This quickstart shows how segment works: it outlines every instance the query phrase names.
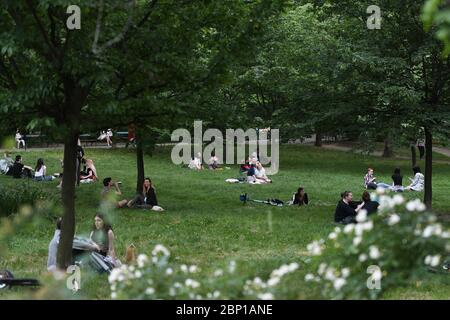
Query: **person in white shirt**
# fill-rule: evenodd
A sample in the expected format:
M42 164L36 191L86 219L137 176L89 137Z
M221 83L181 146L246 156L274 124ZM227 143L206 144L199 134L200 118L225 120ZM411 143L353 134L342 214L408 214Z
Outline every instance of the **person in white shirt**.
M19 130L18 128L16 132L15 138L17 145L17 149L20 149L20 145L23 145L24 149L25 147L25 140L24 140L22 135Z
M195 156L190 162L188 166L190 169L197 170L202 170L203 168L201 158L201 153L198 153L196 158Z
M255 172L256 180L260 183L270 183L272 182L267 176L265 172L265 170L261 163L258 161L256 164Z
M424 176L421 172L420 167L417 166L413 168L414 176L414 178L409 178L411 182L411 184L404 189L412 191L417 191L419 192L424 190Z
M208 162L208 165L209 169L214 170L219 168L220 167L219 163L219 159L214 152L211 156L211 157Z
M37 164L35 168L34 180L39 181L51 181L55 179L55 177L53 176L46 176L46 169L47 169L42 158L40 158L37 160Z

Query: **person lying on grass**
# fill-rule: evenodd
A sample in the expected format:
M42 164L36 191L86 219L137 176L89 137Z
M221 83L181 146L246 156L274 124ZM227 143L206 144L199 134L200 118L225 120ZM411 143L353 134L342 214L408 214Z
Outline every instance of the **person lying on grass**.
M133 207L144 208L148 208L154 211L163 211L164 209L158 205L155 189L150 178L146 177L144 181L142 191L142 193L138 194L134 199L128 202L127 206L131 208Z
M354 209L355 204L353 201L353 195L351 191L346 191L341 194L341 199L338 203L335 211L334 220L337 223L345 224L356 223L356 217L357 213L361 210L364 205L364 202L357 205Z
M106 199L109 195L113 188L114 186L115 190L115 194L116 196L120 196L123 194L122 193L119 187L120 182L113 182L111 177L106 177L103 181L104 188L101 194L103 199ZM122 200L116 201L115 204L117 208L122 208L126 206L128 202L128 200L124 199Z
M292 204L300 206L305 205L307 205L309 202L308 195L305 191L303 187L299 187L297 191L293 196L292 200Z

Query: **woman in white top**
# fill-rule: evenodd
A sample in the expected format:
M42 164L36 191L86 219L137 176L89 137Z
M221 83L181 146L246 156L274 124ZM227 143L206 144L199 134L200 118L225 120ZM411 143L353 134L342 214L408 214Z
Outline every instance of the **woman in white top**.
M19 130L17 130L16 133L15 138L17 145L17 149L20 149L20 145L23 145L24 149L25 147L25 141Z
M261 163L258 161L257 163L256 161L255 175L258 182L263 183L270 183L272 182L267 176L265 172L265 170Z
M198 153L196 157L191 160L188 167L191 169L196 170L202 170L203 168L201 158L201 153Z
M51 181L55 179L55 177L53 176L46 176L46 167L42 158L40 158L37 160L37 164L35 168L34 180L39 181Z
M424 176L421 172L420 168L416 166L416 167L413 168L414 176L414 178L413 179L409 178L411 182L411 184L405 189L412 191L419 191L419 192L424 190Z

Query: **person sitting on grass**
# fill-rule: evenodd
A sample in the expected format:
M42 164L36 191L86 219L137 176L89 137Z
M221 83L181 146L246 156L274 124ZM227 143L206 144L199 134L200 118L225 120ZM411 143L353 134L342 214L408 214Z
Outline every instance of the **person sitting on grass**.
M202 162L201 159L201 153L198 153L196 158L195 156L190 162L188 166L190 169L197 170L202 170L203 168Z
M354 209L353 196L352 191L346 191L341 194L341 199L338 203L335 211L334 220L337 223L345 224L356 223L356 216L358 212L363 208L364 203L357 205Z
M87 183L94 182L98 180L97 171L94 164L93 160L89 159L84 159L81 161L85 164L86 168L84 172L80 172L80 182L83 183Z
M393 184L391 188L392 191L397 192L402 192L404 191L404 187L402 186L403 176L401 175L400 168L399 169L398 167L394 169L394 172L392 176Z
M300 206L305 205L307 205L309 202L308 195L305 191L303 187L299 187L296 193L293 195L292 204Z
M119 187L120 182L113 182L111 177L106 177L103 181L104 188L101 194L103 199L106 199L112 190L114 185L115 190L115 194L116 196L120 196L123 194L122 193ZM116 207L118 208L122 208L126 206L128 202L128 200L124 199L125 200L120 200L115 202Z
M417 166L413 168L414 176L414 178L409 178L411 182L411 184L410 185L406 187L406 189L412 191L416 191L420 192L424 190L424 176L421 172L420 167Z
M57 253L61 230L62 218L58 218L56 222L56 229L53 237L49 244L48 249L47 271L55 271L57 268Z
M273 182L268 178L265 172L265 170L261 163L262 162L257 161L256 163L255 170L255 176L257 180L257 182L262 183L269 183Z
M23 165L23 160L22 156L18 155L17 155L14 163L10 170L13 177L17 179L26 177L31 178L32 178L32 173L33 169L31 167Z
M115 235L113 231L112 227L105 219L104 215L100 213L95 215L94 222L91 233L90 234L90 238L93 242L95 251L104 256L110 257L115 265L117 266L120 262L117 261L114 244L115 239Z
M247 182L250 183L257 183L256 173L255 169L255 165L253 164L251 164L250 167L247 172Z
M376 181L376 177L373 176L374 171L372 168L368 168L368 172L367 173L364 177L364 185L365 189L370 189L375 190L378 188L382 188L386 189L391 187L391 186L385 183L377 183Z
M134 199L128 202L127 206L131 208L131 207L135 207L148 208L154 211L164 211L164 209L158 205L155 189L150 178L145 178L143 185L142 193L138 194Z
M46 176L46 173L47 169L42 158L37 159L37 163L35 169L34 180L37 181L51 181L55 179L55 177L53 176Z
M210 170L215 170L220 168L219 159L215 154L214 151L211 155L211 157L208 162L208 166Z
M379 203L375 201L372 201L369 192L365 191L364 191L362 195L362 209L366 210L368 215L372 214L377 212L379 205Z

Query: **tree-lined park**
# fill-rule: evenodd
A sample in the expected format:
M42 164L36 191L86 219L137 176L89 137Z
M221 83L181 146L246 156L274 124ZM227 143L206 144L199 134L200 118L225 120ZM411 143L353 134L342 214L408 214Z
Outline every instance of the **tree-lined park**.
M54 232L56 218L62 218L55 269L66 270L74 261L74 235L90 235L97 212L107 216L114 232L115 252L124 265L107 275L83 270L81 297L100 299L118 298L131 299L315 299L319 298L446 299L450 296L448 275L450 203L448 199L450 152L448 146L450 130L450 8L446 1L258 0L196 1L174 0L75 0L4 0L0 5L0 155L22 156L24 163L34 168L38 158L44 159L48 174L63 172L62 177L49 181L0 175L0 269L12 270L17 278L37 278L42 285L32 290L18 286L8 291L0 290L0 298L72 298L72 293L46 269L49 243ZM220 170L195 170L171 162L172 132L180 127L194 134L194 121L203 121L203 130L216 129L224 134L228 128L280 130L279 173L269 176L271 183L256 185L239 182L249 181L238 158L234 164L221 164ZM360 216L349 227L334 222L334 211L343 191L352 191L355 202L362 196L367 168L374 168L377 181L391 184L394 168L401 168L405 192L397 193L367 188L378 204L378 215ZM115 208L101 196L104 177L121 182L119 199L134 199L150 176L162 212L133 207ZM92 147L81 141L86 159L94 160L99 181L79 184L78 139L89 132L95 138ZM286 205L300 186L310 197L309 205ZM421 167L423 190L408 191L408 177L416 178L413 167ZM105 148L95 137L110 127L115 134L113 148ZM366 286L369 265L378 265L381 271L372 273L374 281L381 281L383 289ZM252 199L283 199L284 206L241 200L244 193ZM132 147L118 142L118 132L132 132ZM28 149L23 149L13 140L17 130L24 134ZM147 257L132 259L123 253L131 246ZM143 271L128 282L118 279L129 276L129 266ZM143 286L135 279L142 277L156 283ZM42 137L34 147L26 135ZM234 185L224 181L245 176Z

